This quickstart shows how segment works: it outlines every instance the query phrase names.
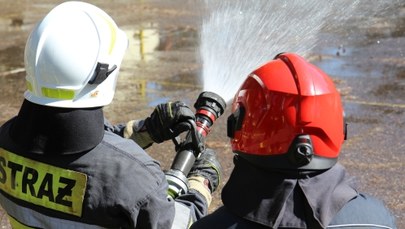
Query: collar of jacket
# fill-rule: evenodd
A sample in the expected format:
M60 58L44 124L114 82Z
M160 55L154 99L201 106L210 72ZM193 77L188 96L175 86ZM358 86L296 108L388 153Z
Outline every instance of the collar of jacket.
M222 200L225 206L232 212L240 217L253 222L273 228L283 227L294 228L325 228L330 222L339 210L350 200L358 194L354 186L353 180L347 176L344 168L338 163L330 169L325 171L319 172L295 173L291 171L287 172L279 171L270 171L261 169L254 166L242 158L236 158L234 169L227 183L222 191Z
M32 103L25 99L18 114L14 119L10 127L10 136L12 140L20 146L24 151L37 154L42 154L55 155L79 153L90 150L100 143L104 135L104 119L102 107L81 109L59 108L39 105Z

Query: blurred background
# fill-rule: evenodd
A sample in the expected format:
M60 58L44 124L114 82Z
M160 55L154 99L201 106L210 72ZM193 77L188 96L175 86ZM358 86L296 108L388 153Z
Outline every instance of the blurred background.
M395 1L386 5L371 16L365 13L351 16L349 22L333 24L334 26L322 29L317 35L317 41L313 47L305 53L311 62L318 66L332 77L342 96L348 124L348 139L343 146L340 161L357 180L361 191L369 193L383 200L396 216L398 228L405 228L405 194L404 190L405 140L405 2ZM89 2L99 6L112 16L120 27L126 32L130 40L129 49L125 57L118 82L116 95L111 105L105 107L105 115L113 123L127 122L132 119L142 119L148 116L157 104L168 101L181 100L192 107L199 94L204 90L202 75L203 66L199 55L200 49L200 35L202 22L209 12L201 1L179 0L118 0L110 1L94 0ZM33 26L51 9L62 1L50 0L0 0L0 125L16 115L22 102L25 89L24 50L25 42ZM226 182L233 167L231 150L229 140L226 136L226 119L229 114L229 105L223 116L216 122L207 138L207 145L218 152L224 171L224 175L219 191L215 193L211 211L222 204L220 198L220 190ZM154 145L147 150L150 155L160 161L163 169L169 169L175 154L174 145L171 141L158 145ZM2 228L9 228L5 214L1 211L0 215ZM374 1L368 1L364 6L360 3L358 11L372 7Z

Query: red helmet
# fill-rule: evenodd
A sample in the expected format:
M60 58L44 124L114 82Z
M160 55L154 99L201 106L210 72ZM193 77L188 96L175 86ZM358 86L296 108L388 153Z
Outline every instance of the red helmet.
M296 54L290 53L283 53L278 55L271 61L252 72L244 82L236 94L232 106L232 113L228 119L228 135L231 139L232 150L239 155L250 161L263 167L310 170L328 169L336 163L341 147L346 135L346 129L343 117L343 111L340 96L332 81L325 73Z

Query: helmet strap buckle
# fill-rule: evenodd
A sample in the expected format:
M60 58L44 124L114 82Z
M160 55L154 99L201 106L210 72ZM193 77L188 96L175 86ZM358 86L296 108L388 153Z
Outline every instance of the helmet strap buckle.
M311 139L309 135L303 134L305 135L298 135L294 140L290 148L288 153L289 159L292 164L296 166L304 166L310 163L314 154L313 149L313 147Z
M92 84L101 84L113 71L117 69L117 65L113 65L109 70L109 64L103 63L98 62L95 71L95 76L87 83Z

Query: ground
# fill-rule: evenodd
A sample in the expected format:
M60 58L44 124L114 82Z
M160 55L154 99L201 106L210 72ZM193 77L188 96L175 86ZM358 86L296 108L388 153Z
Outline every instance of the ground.
M372 18L360 17L350 23L342 24L340 29L323 31L319 42L309 55L309 59L332 77L342 96L347 119L349 134L341 153L340 161L358 181L360 190L371 194L383 200L396 216L398 228L405 228L405 198L403 181L405 177L403 172L405 161L404 147L405 125L405 4L401 3L389 9L390 13L377 15ZM193 1L164 1L160 0L116 1L100 1L91 1L106 10L127 33L130 39L130 49L124 60L114 102L104 109L106 116L114 123L145 117L150 114L156 104L170 100L182 100L192 106L202 88L199 77L201 66L194 52L199 48L198 36L201 11L193 5ZM0 14L0 84L2 95L0 99L0 124L17 114L23 99L22 95L25 89L24 70L24 46L28 35L35 23L60 1L46 1L0 0L1 5ZM232 153L226 134L226 119L229 114L228 108L224 115L215 124L207 139L207 145L218 152L224 173L219 190L215 194L210 211L221 205L220 191L232 171ZM167 142L159 145L153 145L148 151L152 156L161 162L163 169L168 169L175 154L172 142ZM2 228L8 228L7 219L2 215Z

